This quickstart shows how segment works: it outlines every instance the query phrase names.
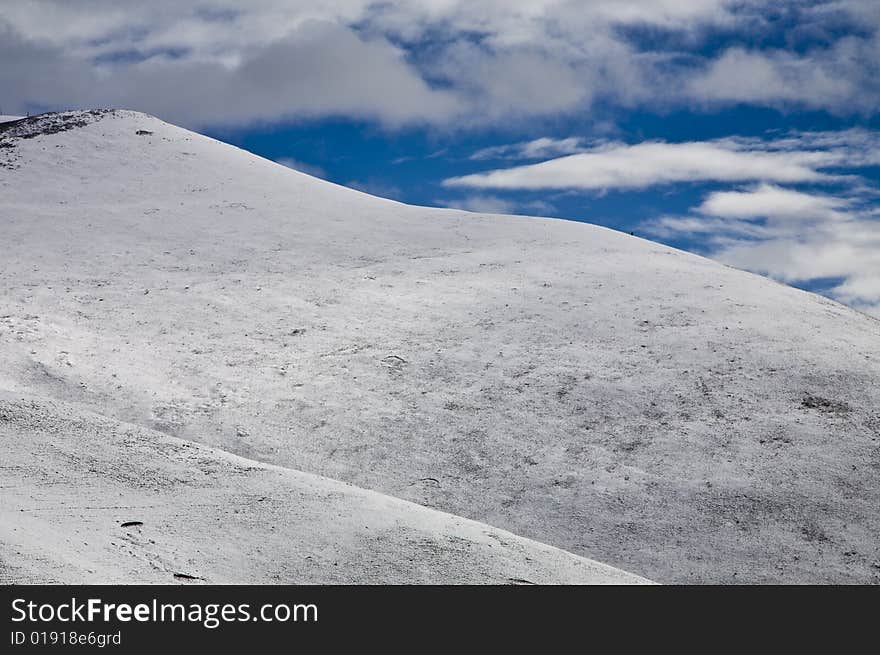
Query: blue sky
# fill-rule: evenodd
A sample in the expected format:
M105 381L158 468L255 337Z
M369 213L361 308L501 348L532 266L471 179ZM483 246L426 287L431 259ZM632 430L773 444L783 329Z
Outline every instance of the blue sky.
M740 106L712 112L677 111L660 114L643 111L616 112L615 122L598 128L575 118L564 121L550 129L485 130L447 133L415 128L390 131L361 121L327 120L294 125L205 130L209 135L331 181L413 204L436 206L460 205L469 208L551 216L584 221L647 235L641 223L661 215L685 213L709 192L730 187L726 184L693 182L636 189L564 190L479 190L444 187L444 179L492 169L512 162L502 156L473 159L474 154L492 148L544 138L598 140L618 140L629 143L658 140L673 142L704 141L735 135L768 138L791 131L835 131L858 126L876 129L880 124L876 118L838 117L815 111L793 113L770 109ZM663 241L690 249L699 249L701 240L682 235ZM841 172L862 175L877 182L879 168L842 168ZM513 163L536 161L516 158Z
M479 211L546 215L596 223L681 247L824 294L880 316L880 4L873 0L768 1L764 0L424 0L420 2L335 0L320 3L273 0L136 3L91 0L75 3L43 0L6 4L0 18L0 109L9 114L77 107L121 106L149 112L331 181L414 204L457 207Z

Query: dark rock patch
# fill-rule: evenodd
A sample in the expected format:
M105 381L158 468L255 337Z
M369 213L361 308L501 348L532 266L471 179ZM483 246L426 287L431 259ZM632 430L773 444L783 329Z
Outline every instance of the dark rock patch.
M819 396L811 394L806 394L802 400L801 405L805 408L817 410L826 413L835 414L846 413L850 411L850 407L846 403L829 399Z

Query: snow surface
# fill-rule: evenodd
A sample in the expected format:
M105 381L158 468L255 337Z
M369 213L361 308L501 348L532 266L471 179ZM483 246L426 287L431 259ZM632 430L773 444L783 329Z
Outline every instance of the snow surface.
M2 123L20 120L25 117L20 116L8 115L0 115L0 123Z
M544 584L563 583L626 584L648 582L618 570L488 526L321 477L262 464L142 428L101 417L63 403L0 393L0 437L4 445L4 493L0 507L0 582L129 583L209 582L214 583L451 583Z
M253 460L323 475L492 525L663 582L879 582L880 574L880 322L826 299L628 235L576 222L412 207L338 187L140 113L98 111L31 118L0 133L0 231L0 389L204 444ZM4 451L25 446L4 438Z

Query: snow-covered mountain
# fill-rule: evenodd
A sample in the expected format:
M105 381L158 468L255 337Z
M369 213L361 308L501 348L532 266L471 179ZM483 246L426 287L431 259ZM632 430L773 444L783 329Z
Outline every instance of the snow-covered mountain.
M0 125L0 460L17 462L3 473L19 491L0 500L2 513L28 516L5 521L2 558L42 539L28 527L91 545L70 555L84 565L56 565L59 578L72 579L96 561L114 562L88 579L117 579L127 571L108 544L135 509L158 503L151 520L188 537L179 559L162 545L134 556L216 581L237 580L235 554L263 541L241 541L245 525L265 536L271 525L308 521L310 540L297 553L323 553L312 563L274 570L267 562L284 551L284 540L266 540L269 554L252 579L404 581L520 578L535 581L620 579L620 572L537 545L540 541L663 582L877 582L880 567L880 322L825 299L667 247L590 225L550 219L487 215L408 206L333 185L136 112L98 111L48 115ZM329 572L326 544L338 544L361 512L399 527L386 543L368 544L368 527L341 543L343 573ZM209 532L219 565L211 571L191 561L204 545L197 529L229 516L231 529ZM481 536L497 528L517 533L502 554ZM124 544L155 540L147 521ZM89 509L93 490L105 490L109 509ZM488 565L453 564L462 547ZM365 552L374 553L375 569L351 571ZM393 499L389 496L482 522L481 526ZM425 565L394 567L407 552ZM44 551L18 568L53 559ZM373 492L357 490L309 474L334 478Z
M3 444L4 494L0 509L0 582L157 583L204 581L215 583L487 583L505 584L546 583L632 584L646 581L618 570L488 526L321 477L259 463L91 413L65 403L4 393L0 395L0 438Z

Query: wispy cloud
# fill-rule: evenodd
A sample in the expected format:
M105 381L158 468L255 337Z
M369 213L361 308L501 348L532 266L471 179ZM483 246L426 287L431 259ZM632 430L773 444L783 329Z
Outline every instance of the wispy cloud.
M662 238L699 237L708 255L731 265L769 275L787 283L807 283L830 279L838 280L826 293L845 303L880 316L880 212L867 197L843 197L761 185L752 189L711 193L686 216L666 216L646 222L641 229Z
M750 181L789 182L815 182L833 179L833 175L825 170L842 165L840 153L833 151L782 149L773 145L734 140L674 143L658 141L633 144L612 143L588 151L533 164L500 169L447 179L446 186L491 189L574 189L587 190L632 189L682 182L739 182Z
M496 196L486 195L473 195L459 199L442 201L438 203L451 208L481 213L500 214L510 214L515 212L517 206L514 201L501 198Z
M441 200L437 203L446 207L480 213L501 214L549 215L555 213L555 208L551 203L540 200L534 200L522 201L498 197L499 196L475 194L456 199Z
M327 177L327 173L322 167L304 162L290 157L283 157L276 160L277 163L287 167L312 176L324 179Z
M584 149L584 139L579 137L556 138L543 137L529 141L483 148L470 155L470 159L475 161L486 160L512 159L517 160L544 159L576 153Z

